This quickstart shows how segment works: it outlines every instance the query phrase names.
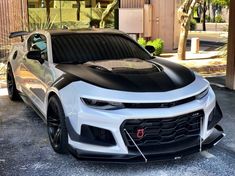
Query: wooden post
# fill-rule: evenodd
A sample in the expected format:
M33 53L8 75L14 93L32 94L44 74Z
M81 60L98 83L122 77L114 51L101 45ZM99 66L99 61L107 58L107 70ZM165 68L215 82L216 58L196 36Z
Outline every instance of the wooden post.
M230 2L230 12L229 29L228 47L227 70L226 81L226 86L231 89L235 90L235 19L235 1L233 0L231 1Z

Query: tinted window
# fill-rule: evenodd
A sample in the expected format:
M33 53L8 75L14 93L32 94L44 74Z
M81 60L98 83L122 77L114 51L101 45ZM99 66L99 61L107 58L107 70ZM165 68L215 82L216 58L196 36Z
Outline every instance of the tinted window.
M88 34L74 34L56 35L52 36L52 44L53 58L55 63L84 63L88 61L107 60L122 59L131 58L150 59L150 55L145 51L138 45L126 36L117 34L104 34L90 33Z
M28 50L31 51L41 51L42 57L43 58L46 60L47 60L47 48L46 37L44 35L38 34L34 34L29 38L28 43Z

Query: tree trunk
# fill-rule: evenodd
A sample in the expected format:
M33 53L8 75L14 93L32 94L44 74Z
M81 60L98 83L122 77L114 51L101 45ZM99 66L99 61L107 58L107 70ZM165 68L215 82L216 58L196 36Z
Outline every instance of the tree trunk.
M113 0L113 2L107 5L107 7L102 14L100 24L100 28L105 28L105 22L108 17L112 12L118 3L118 0Z
M193 10L195 6L198 1L199 0L185 0L183 4L182 4L178 10L178 16L180 23L181 27L180 28L180 36L178 48L178 59L185 60L186 56L186 48L188 33L190 26L190 22L193 14Z
M80 0L77 0L77 21L80 21L80 11L81 7Z
M211 22L211 0L208 0L208 6L207 6L209 14L209 22Z
M206 15L207 8L206 4L207 6L206 0L204 0L203 11L203 31L206 31Z
M186 32L186 28L181 26L180 33L179 43L178 50L178 59L183 60L187 59L186 58L186 48L188 33Z
M212 5L212 15L213 17L212 22L215 22L215 15L216 9L216 5Z
M48 25L50 22L50 1L52 0L46 0L46 9L47 21Z

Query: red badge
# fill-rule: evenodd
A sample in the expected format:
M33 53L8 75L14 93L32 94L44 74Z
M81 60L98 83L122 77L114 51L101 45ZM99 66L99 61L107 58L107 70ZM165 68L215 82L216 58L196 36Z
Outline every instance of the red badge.
M144 137L144 129L137 129L137 135L136 133L137 138L141 139L142 138Z

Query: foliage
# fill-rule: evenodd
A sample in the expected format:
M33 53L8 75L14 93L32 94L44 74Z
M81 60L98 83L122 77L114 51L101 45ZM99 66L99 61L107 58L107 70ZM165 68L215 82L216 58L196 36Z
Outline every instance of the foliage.
M214 5L218 5L224 7L228 7L230 3L230 0L212 0L212 4Z
M190 24L190 29L191 31L196 30L196 26L197 22L195 19L191 19Z
M147 41L143 38L139 38L137 41L139 45L142 45L140 46L145 47L147 43Z
M211 22L211 17L209 15L205 15L207 16L204 18L206 18L206 22Z
M218 23L224 23L225 21L221 15L217 15L215 18L215 22Z
M29 22L30 28L30 30L34 31L35 30L50 29L52 29L52 27L54 24L54 20L50 22L48 22L48 20L45 16L44 18L40 17L37 13L30 13L29 16L30 24ZM56 18L55 16L54 19Z
M151 46L153 46L155 49L154 55L157 56L158 56L162 53L164 48L164 44L163 40L159 39L156 39L152 41L148 41L146 45Z

